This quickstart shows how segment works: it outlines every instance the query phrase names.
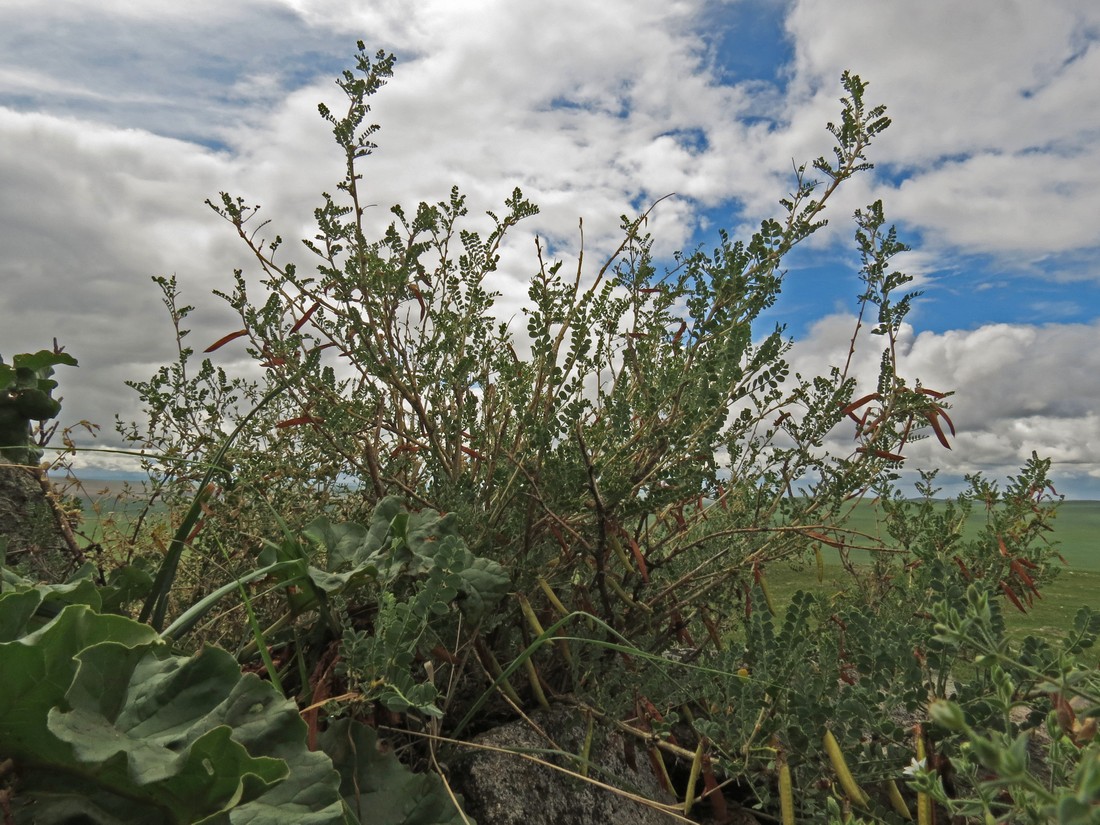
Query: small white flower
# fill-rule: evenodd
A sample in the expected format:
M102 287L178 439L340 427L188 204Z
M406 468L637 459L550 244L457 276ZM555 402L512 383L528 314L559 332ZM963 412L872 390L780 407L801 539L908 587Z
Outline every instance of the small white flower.
M903 774L910 777L915 777L920 772L926 770L926 759L917 760L915 757L908 766L903 769Z

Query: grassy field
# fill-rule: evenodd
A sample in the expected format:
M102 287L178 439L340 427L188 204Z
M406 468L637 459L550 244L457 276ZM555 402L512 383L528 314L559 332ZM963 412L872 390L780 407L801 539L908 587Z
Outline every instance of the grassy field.
M1088 606L1100 611L1100 501L1067 501L1060 505L1053 537L1068 564L1056 580L1043 590L1043 596L1025 616L1010 608L1006 614L1013 634L1021 636L1028 634L1054 635L1071 626L1074 615L1081 606ZM123 484L116 481L87 480L84 485L85 512L88 517L82 532L93 539L98 535L97 520L112 515L120 526L125 525L142 508L139 500L126 497ZM768 570L768 582L778 607L785 604L797 589L804 589L824 593L833 593L845 575L839 563L827 564L823 581L819 583L814 569L797 572L778 565ZM869 503L862 503L854 511L849 527L870 535L885 535L877 509ZM971 535L976 535L983 524L984 515L977 509L964 529ZM100 505L98 519L92 505L96 501ZM135 486L134 492L140 495L140 486Z
M1018 639L1028 635L1051 637L1061 635L1072 626L1074 616L1083 605L1100 611L1100 573L1066 569L1060 573L1056 580L1040 590L1043 595L1025 615L1009 605L1005 607L1005 620L1011 636ZM825 595L835 593L845 582L847 574L840 565L826 563L822 582L818 582L816 571L813 567L798 572L777 564L767 570L767 581L777 610L781 612L798 589Z
M1008 605L1005 615L1011 634L1018 638L1029 634L1047 636L1059 635L1071 626L1074 616L1083 605L1100 611L1100 501L1065 501L1059 507L1052 538L1067 563L1054 582L1043 588L1041 597L1025 615ZM776 566L768 571L769 584L778 604L785 604L797 589L826 593L834 593L846 574L838 562L827 565L823 582L819 583L814 569L798 572ZM868 535L885 537L886 533L877 508L867 501L857 506L847 526ZM964 527L964 537L976 537L984 524L984 513L976 507ZM851 554L854 561L858 561L861 555L856 551Z
M1059 506L1052 537L1059 551L1067 560L1067 569L1100 573L1100 501L1066 501ZM855 530L875 536L885 536L885 531L879 517L879 510L868 501L856 506L848 526ZM976 506L964 528L964 537L975 537L986 522L984 512Z
M84 518L78 532L89 544L103 540L105 523L110 523L115 534L127 531L128 527L146 507L140 483L127 484L116 480L85 479L80 486L67 485L63 482L57 483L63 494L75 497L81 502ZM162 512L159 504L153 506L153 513Z

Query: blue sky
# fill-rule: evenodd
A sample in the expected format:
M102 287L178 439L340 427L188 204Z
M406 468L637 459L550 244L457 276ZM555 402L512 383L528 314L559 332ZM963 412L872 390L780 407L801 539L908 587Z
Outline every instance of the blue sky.
M912 249L902 263L925 291L906 328L906 370L935 388L954 388L958 438L950 454L927 442L915 448L913 463L942 466L948 479L977 470L1003 478L1035 451L1053 457L1058 487L1073 496L1100 498L1100 82L1100 7L1092 0L1054 2L859 0L550 0L537 4L490 0L239 0L183 0L168 6L133 0L8 0L0 12L0 354L48 347L55 335L83 364L62 376L66 423L84 418L101 424L100 446L117 445L110 432L115 413L133 419L139 407L123 380L144 378L172 357L172 343L151 275L176 274L194 313L195 340L216 340L233 318L209 293L248 261L226 227L202 203L225 189L261 204L283 237L307 237L318 196L339 178L340 166L315 104L338 99L331 79L349 63L357 39L398 54L397 75L375 100L379 150L369 166L374 200L382 206L442 198L457 182L476 210L495 209L517 184L544 210L508 248L498 283L505 318L522 306L535 231L567 258L576 252L578 218L583 218L590 253L610 245L621 214L675 192L654 211L651 226L662 254L713 243L719 226L743 237L791 189L790 167L830 151L825 122L838 116L841 70L851 69L870 82L869 100L887 104L895 125L870 150L877 169L848 188L831 210L830 227L791 257L785 295L768 316L795 336L794 367L807 374L844 358L858 290L850 213L878 197ZM114 460L88 452L79 460L103 471ZM869 351L857 366L868 381L878 354Z

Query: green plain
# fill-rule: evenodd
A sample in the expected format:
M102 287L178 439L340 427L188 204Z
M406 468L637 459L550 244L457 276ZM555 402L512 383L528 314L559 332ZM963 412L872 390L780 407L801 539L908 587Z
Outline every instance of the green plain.
M1100 501L1074 500L1060 503L1051 536L1067 563L1067 569L1100 573ZM885 537L886 533L878 507L870 502L861 502L854 510L847 526L860 532L879 537ZM975 506L964 528L964 538L972 538L978 535L985 522L985 515L980 506Z
M1027 635L1054 636L1065 632L1072 626L1075 613L1084 606L1100 612L1100 501L1063 501L1059 506L1051 539L1067 563L1054 580L1041 589L1041 595L1025 615L1008 605L1005 614L1010 634L1017 638ZM815 567L797 571L777 565L767 571L769 585L778 608L787 602L796 590L802 589L825 594L835 593L847 576L832 549L825 547L826 562L823 580L818 582ZM886 532L877 507L869 502L862 502L854 510L847 526L867 535L885 538ZM976 537L984 525L985 514L977 506L964 526L964 537ZM860 561L861 554L852 552L853 561Z
M1006 614L1013 635L1057 635L1069 628L1078 609L1084 605L1100 611L1100 501L1065 501L1060 504L1052 536L1058 550L1066 560L1066 565L1054 581L1042 589L1042 596L1025 615L1009 607ZM803 589L828 594L835 592L842 585L846 575L833 549L825 547L826 561L823 579L819 583L814 566L798 571L777 564L766 571L769 587L779 607L786 604L796 590ZM84 534L98 539L97 518L90 499L99 498L99 520L113 514L120 526L126 525L141 510L141 502L125 496L119 483L88 481L84 490L99 492L86 497ZM886 535L878 508L869 501L856 506L847 527L878 538ZM984 523L984 513L976 507L964 529L964 534L970 537L977 535ZM853 561L860 562L861 554L853 551Z

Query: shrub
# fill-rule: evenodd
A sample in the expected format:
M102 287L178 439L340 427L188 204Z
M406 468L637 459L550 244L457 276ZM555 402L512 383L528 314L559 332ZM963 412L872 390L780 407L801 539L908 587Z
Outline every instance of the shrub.
M492 313L495 296L486 286L507 232L538 210L516 190L486 237L467 227L467 206L461 193L408 214L401 207L380 239L367 238L359 166L373 149L368 100L391 74L393 58L360 52L357 68L338 81L349 101L345 116L321 107L347 160L347 176L315 212L320 233L305 245L319 258L314 275L280 262L282 239L264 240L251 224L257 209L225 193L212 207L233 226L255 255L266 298L253 302L243 272L225 298L241 317L242 327L207 349L243 343L267 375L261 385L227 377L207 361L189 378L191 350L181 345L179 363L134 386L148 406L150 426L125 432L170 460L200 462L250 404L269 394L267 409L245 425L215 476L221 487L195 545L211 558L218 543L256 550L274 530L276 512L293 530L326 508L364 513L387 495L399 495L413 505L453 514L470 547L506 566L518 591L538 601L546 591L661 650L688 633L705 638L708 615L772 562L801 555L852 499L894 474L906 445L929 425L941 436L948 421L941 394L906 382L898 373L893 343L912 296L895 295L909 278L891 269L889 260L902 250L878 203L856 213L856 236L865 265L863 302L878 309L876 332L887 342L878 391L853 401L855 381L840 369L812 379L792 376L783 356L790 345L778 328L754 342L754 323L780 292L783 256L823 225L822 212L839 185L870 167L865 149L888 124L883 107L866 106L863 81L846 73L841 123L829 127L837 143L831 157L801 168L780 219L766 221L747 243L723 237L716 250L680 254L664 274L657 272L644 216L624 220L620 247L595 271L586 270L582 251L574 274L540 256L529 290L526 339L517 339ZM821 448L826 435L850 416L857 420L855 451L839 458ZM175 282L159 280L177 328L191 307L178 307ZM339 495L343 479L352 479L354 495Z
M180 525L142 614L174 640L217 639L309 707L310 730L324 728L317 711L327 700L329 716L350 715L408 734L467 735L504 711L568 698L608 725L616 723L650 749L690 762L684 808L691 809L698 779L712 805L721 805L718 776L747 780L751 801L793 815L794 796L776 789L794 787L802 817L826 817L841 798L887 819L909 813L897 783L917 747L902 712L920 717L928 695L944 697L966 649L933 644L935 610L962 597L968 589L1024 608L1049 571L1047 465L1035 458L1003 495L979 477L955 508L988 503L989 530L972 544L930 498L911 506L892 490L908 444L931 434L946 447L953 430L944 393L902 376L897 335L914 298L892 260L904 249L878 201L854 214L863 288L852 347L867 328L883 348L877 385L860 389L846 366L820 376L791 375L783 329L760 334L759 319L783 288L783 257L824 225L824 211L839 186L871 167L865 152L889 122L884 109L865 102L866 83L847 72L832 154L796 169L793 192L747 241L721 235L717 248L677 254L666 267L654 259L646 214L622 220L622 242L595 268L580 248L574 266L550 259L540 244L529 284L525 334L517 335L496 317L490 282L508 234L538 211L517 188L481 234L457 188L440 203L392 209L393 222L376 238L367 228L361 166L374 149L369 100L392 75L393 57L367 55L361 42L356 66L337 81L348 101L342 113L320 106L346 162L346 176L315 210L318 234L304 243L317 264L309 274L285 258L281 236L264 237L255 207L226 192L210 204L255 255L261 298L241 270L225 299L242 325L208 347L244 346L263 378L232 378L205 358L196 371L175 279L158 279L176 332L179 360L135 387L146 406L148 423L119 429L160 463L150 465L159 495L180 512ZM883 498L892 537L854 587L830 600L799 594L781 617L769 601L767 569L865 542L843 524L852 504L871 491ZM248 620L229 622L211 612L237 591ZM836 456L822 446L842 426L853 431L853 450ZM424 765L436 751L412 748Z

